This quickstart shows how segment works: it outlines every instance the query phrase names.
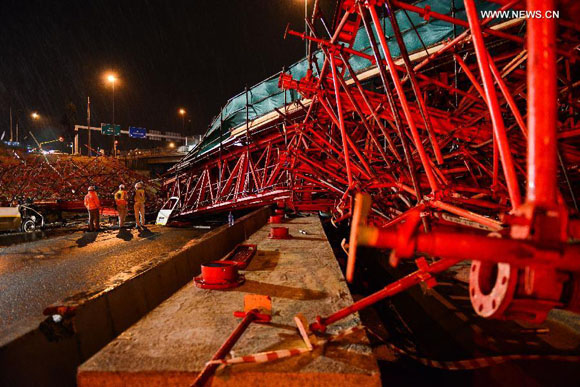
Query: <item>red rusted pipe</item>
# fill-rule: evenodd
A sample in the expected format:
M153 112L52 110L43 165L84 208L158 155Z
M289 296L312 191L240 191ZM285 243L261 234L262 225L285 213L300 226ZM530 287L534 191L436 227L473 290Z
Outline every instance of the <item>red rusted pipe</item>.
M350 54L355 55L368 60L374 63L378 61L371 55L344 46L333 44L326 40L314 37L308 36L303 33L291 30L289 30L288 34L310 40L324 46L337 48L341 51ZM432 78L421 73L416 73L416 77L426 82L440 87L450 91L450 92L458 94L475 101L479 102L478 98L462 90L446 84L434 78ZM400 66L395 64L395 69L402 72L406 70ZM386 60L381 60L380 62L387 64Z
M485 92L477 80L475 76L471 71L467 65L459 55L455 54L454 53L454 57L457 62L464 71L466 75L483 99L486 100L485 93Z
M433 127L430 115L422 95L415 72L411 63L407 49L395 15L393 7L390 0L385 0L385 6L389 15L389 19L398 45L400 49L400 56L403 60L415 97L419 111L423 120L437 163L438 164L443 164L443 157Z
M423 8L395 0L392 2L397 7L414 12L422 16L427 20L431 17L467 28L471 28L469 24L463 20L432 11L429 6ZM487 34L492 35L518 43L524 44L524 39L520 37L500 31L489 28L484 28L483 32ZM575 55L561 50L557 50L558 54L574 60L577 59ZM530 10L535 11L539 10L539 8L530 8ZM550 10L556 10L553 6ZM549 8L541 8L545 11ZM541 0L537 0L539 1L541 4Z
M330 41L331 44L334 44L338 38L342 29L344 25L348 20L350 13L346 11L336 29ZM322 68L319 73L319 79L317 83L317 88L319 88L325 77L328 66L330 62L328 57L325 57L324 62ZM309 37L303 35L303 39Z
M496 142L494 138L493 143L493 163L492 188L493 190L497 190L498 186L499 176L499 158L498 154L499 152L497 144L497 140Z
M528 128L529 132L528 141L528 176L526 200L548 208L553 208L557 206L557 182L556 178L557 166L556 124L557 120L556 59L555 20L547 18L529 18L527 22L528 67L527 71L528 89ZM527 4L528 10L541 11L544 16L546 11L555 9L554 0L528 0Z
M407 239L408 246L403 246L402 251L395 251L400 258L411 258L416 252L436 257L443 257L457 261L474 259L484 261L500 263L507 263L520 267L530 266L548 268L555 268L565 271L580 272L580 262L577 258L580 254L580 245L567 244L559 251L546 250L536 247L532 242L508 238L498 238L459 232L432 231L428 234L420 233ZM359 229L359 236L358 245L363 246L370 246L383 249L400 247L401 241L398 229L363 228ZM409 254L401 254L406 251Z
M375 6L368 6L369 10L386 60L390 70L390 73L409 127L416 147L432 191L435 192L438 190L438 185L433 172L429 158L424 148L418 131L416 126L398 74L387 43ZM363 11L362 6L360 11Z
M331 68L334 86L336 95L337 107L338 122L340 131L341 132L343 149L349 189L353 186L353 181L351 169L348 144L346 130L344 124L344 118L342 108L342 104L340 100L340 87L337 78L336 71L336 65L334 55L331 54L330 57Z
M465 0L464 2L467 16L471 27L473 42L479 66L484 88L493 126L493 132L498 145L509 194L513 208L518 208L521 204L521 197L516 174L502 116L501 113L491 72L488 59L489 58L482 35L477 14L477 10L473 0Z
M311 330L319 332L324 332L327 326L380 301L399 293L423 281L424 276L428 273L437 273L445 270L457 263L463 260L463 258L459 259L442 259L428 266L427 270L418 270L390 284L383 289L352 304L336 312L329 316L324 318L317 316L317 321L309 326Z
M502 227L500 222L483 216L450 204L442 202L438 200L429 201L429 205L432 207L441 209L473 221L480 224L484 225L496 231L500 231Z
M374 119L377 125L383 134L388 144L391 151L397 160L400 161L402 160L398 152L394 143L386 129L380 119L375 109L371 103L355 72L352 68L346 57L343 55L341 55L341 59L342 59L361 97L370 113Z
M390 167L390 162L378 138L372 129L370 128L366 118L360 106L353 95L349 87L340 73L337 77L343 89L351 104L359 116L362 124L366 129L368 134L375 145L377 150L381 155L386 165ZM341 53L340 56L341 60L346 64L347 60ZM385 135L385 139L392 141L388 135ZM374 113L374 112L371 108L371 112Z
M454 46L458 43L462 41L470 34L470 30L467 29L455 38L447 43L442 47L438 50L434 52L413 68L417 71L422 68L427 64L438 56L442 54ZM498 11L506 10L510 8L522 0L514 0L510 2L503 5ZM493 18L487 18L481 21L481 26L487 25Z
M511 110L514 117L524 136L527 136L527 130L525 124L513 97L503 79L501 74L497 68L491 56L489 56L489 62L491 71L507 103Z
M443 14L432 11L429 6L423 8L395 0L392 3L399 8L414 12L422 16L427 20L431 17L453 24L455 24L467 28L471 28L470 24L466 21ZM505 39L524 44L524 38L488 28L484 28L483 31L487 34L493 35ZM467 4L466 9L467 11ZM472 32L473 34L473 27Z
M384 225L381 227L386 229L396 225L405 220L410 216L416 213L416 211L422 211L425 207L425 203L421 203L416 206L411 208L408 210L404 212L396 218L388 222Z
M228 354L245 331L254 320L256 320L256 315L259 311L255 309L248 312L236 328L210 360L219 360L224 358ZM193 386L199 387L204 386L209 379L218 367L218 364L206 364L205 366L195 380Z

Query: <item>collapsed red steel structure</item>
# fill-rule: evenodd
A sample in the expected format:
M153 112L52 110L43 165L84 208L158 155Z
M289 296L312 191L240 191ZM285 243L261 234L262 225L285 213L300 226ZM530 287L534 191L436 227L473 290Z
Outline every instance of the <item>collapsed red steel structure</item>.
M191 215L277 203L297 211L330 211L334 222L351 221L351 234L347 279L352 282L357 244L392 249L391 263L423 254L434 260L430 263L422 257L417 262L418 270L373 295L311 325L317 331L347 315L420 282L434 285L433 275L465 259L472 260L470 296L476 312L484 317L544 320L550 308L559 307L580 311L580 247L568 241L580 238L580 225L577 219L577 195L580 184L577 116L580 104L574 90L578 85L578 28L569 21L545 18L518 19L501 29L487 26L492 19L480 19L473 0L464 0L467 21L397 0L339 0L332 32L316 3L307 34L290 30L286 34L309 40L325 53L322 68L311 59L311 70L303 80L281 73L279 88L297 90L304 99L278 112L278 119L265 124L247 123L240 134L204 156L179 165L165 185L171 196L180 198L178 215ZM465 31L424 54L420 62L408 55L394 11L399 9L463 27ZM543 13L557 9L554 0L500 1L501 9L526 9ZM376 64L376 77L364 79L352 69L348 59L356 55ZM388 16L401 56L394 60L379 15ZM356 51L352 46L360 25L366 30L373 54ZM326 38L317 32L316 25L322 25ZM366 192L355 204L355 193ZM570 2L562 2L561 7L577 7ZM521 190L526 187L526 197L522 201Z
M142 181L145 183L148 197L152 201L160 187L159 183L128 168L120 160L106 157L92 157L57 154L32 154L14 150L8 151L0 150L0 205L7 205L14 200L26 201L30 200L34 206L44 211L86 211L83 200L89 186L96 186L102 203L106 208L105 214L114 214L114 205L113 196L120 184L125 184L130 191L136 182Z

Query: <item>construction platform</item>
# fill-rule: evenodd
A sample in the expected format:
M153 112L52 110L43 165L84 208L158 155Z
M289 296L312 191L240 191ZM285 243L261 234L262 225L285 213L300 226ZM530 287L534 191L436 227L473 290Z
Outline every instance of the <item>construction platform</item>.
M252 323L233 349L234 356L239 356L280 349L300 348L305 346L295 326L294 316L301 312L310 322L318 315L326 315L353 303L352 298L318 217L303 217L289 220L283 225L289 228L291 239L269 239L270 225L263 226L245 242L258 245L257 253L244 273L246 280L243 285L229 291L198 289L192 281L78 368L78 386L163 385L190 385L208 361L241 321L233 316L234 311L243 310L244 294L270 295L272 299L272 322L268 325ZM364 332L360 331L349 337L317 347L310 353L266 363L238 364L219 368L210 383L215 386L269 385L302 386L306 385L329 386L353 385L380 386L379 369ZM356 314L328 328L330 335L361 324Z

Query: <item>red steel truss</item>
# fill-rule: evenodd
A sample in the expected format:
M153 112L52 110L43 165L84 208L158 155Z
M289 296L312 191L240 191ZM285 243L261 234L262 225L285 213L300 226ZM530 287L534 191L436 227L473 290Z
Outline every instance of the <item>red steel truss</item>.
M54 211L86 211L83 200L89 186L96 186L103 205L113 207L113 196L119 185L124 183L130 191L136 182L141 181L145 183L148 198L152 201L160 187L159 183L131 170L116 159L104 157L87 157L67 155L55 155L29 154L19 151L0 151L0 205L9 205L13 200L26 201L30 200L35 206Z
M347 280L353 280L356 246L360 244L393 249L391 263L420 254L430 258L417 260L418 271L392 284L383 291L313 325L317 330L359 309L422 281L434 285L433 275L464 259L472 259L471 299L477 313L485 317L543 319L553 306L580 310L580 249L568 241L579 238L577 195L580 190L578 124L578 28L564 19L532 18L489 27L490 19L481 20L473 0L465 0L467 21L395 0L339 1L333 31L316 6L307 33L288 30L286 34L308 40L325 53L322 67L312 60L309 74L301 80L284 73L279 78L279 88L298 91L304 99L281 110L274 121L248 126L208 154L179 167L166 183L168 195L180 198L178 216L276 203L298 211L317 210L331 212L334 222L350 221L352 226ZM418 55L408 54L395 14L398 9L466 28L464 32ZM500 1L501 9L557 10L554 0ZM348 62L353 55L367 59L377 66L368 73L357 74ZM370 54L354 50L355 33L363 26L372 49ZM387 15L401 57L392 56L393 44L386 39L380 15ZM353 197L364 192L356 208Z

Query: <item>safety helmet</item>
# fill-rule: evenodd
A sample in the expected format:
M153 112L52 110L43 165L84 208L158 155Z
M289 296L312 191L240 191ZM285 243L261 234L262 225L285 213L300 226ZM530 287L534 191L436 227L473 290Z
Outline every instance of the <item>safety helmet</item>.
M143 187L143 183L142 182L138 182L135 184L135 188L141 188Z
M93 186L89 186L88 189L88 191L95 191L95 187Z
M125 186L126 185L123 184L119 185L119 189L122 190L126 189L125 188Z

